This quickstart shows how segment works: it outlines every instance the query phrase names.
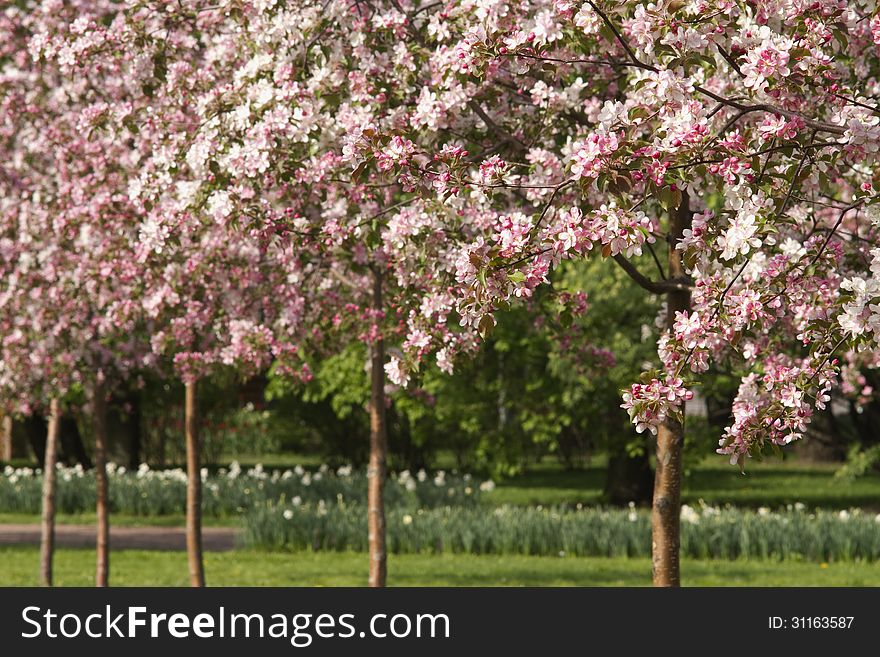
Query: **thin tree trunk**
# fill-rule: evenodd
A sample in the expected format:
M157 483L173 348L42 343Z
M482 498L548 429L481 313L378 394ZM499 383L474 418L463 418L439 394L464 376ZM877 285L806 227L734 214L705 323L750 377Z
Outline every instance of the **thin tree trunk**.
M157 447L156 449L157 453L156 460L161 467L167 466L166 457L166 442L165 427L163 424L160 428L157 434Z
M607 477L603 493L605 500L612 505L618 506L633 502L639 505L646 505L651 501L654 482L654 475L650 464L649 451L647 447L636 455L631 455L625 450L623 445L615 445L609 449L607 471Z
M7 414L3 414L0 424L0 461L9 463L13 457L13 419L11 415Z
M200 443L198 426L197 385L195 381L188 381L185 385L185 434L187 465L186 526L186 540L191 587L204 587L205 583L202 547L201 514L201 488Z
M96 379L93 392L93 422L95 438L94 460L96 483L96 513L97 517L96 538L96 587L105 587L109 586L109 514L108 481L106 468L107 458L107 411L103 376L99 373Z
M76 417L72 413L61 417L59 432L59 461L66 463L69 467L80 463L84 469L91 469L93 466L92 460L87 453L82 437Z
M129 414L128 421L130 428L129 468L136 471L142 462L143 444L143 440L141 422L141 409L140 392L136 391L130 395L130 402L131 410Z
M42 512L40 562L40 582L42 586L52 586L55 530L55 506L57 449L61 415L60 401L56 398L51 400L44 460L44 470Z
M379 337L370 346L371 364L370 437L370 453L367 473L368 481L368 531L370 564L369 571L369 587L382 587L386 586L387 566L386 541L386 524L384 502L384 490L386 475L387 439L385 399L384 346L383 338ZM376 270L374 277L372 307L375 312L381 312L383 307L382 294L382 275Z
M684 440L684 425L677 419L670 417L658 429L656 453L657 460L655 474L652 514L652 544L653 582L655 586L676 587L680 585L680 504L682 461L682 447ZM669 275L670 280L683 278L685 274L681 260L681 253L675 247L686 229L690 228L692 220L687 194L683 194L679 207L670 213L670 225L668 249ZM667 292L667 328L673 328L676 312L688 312L690 308L690 292L686 290L675 290Z
M40 468L43 468L45 464L45 458L47 434L47 418L41 414L31 414L23 419L22 425L27 441Z

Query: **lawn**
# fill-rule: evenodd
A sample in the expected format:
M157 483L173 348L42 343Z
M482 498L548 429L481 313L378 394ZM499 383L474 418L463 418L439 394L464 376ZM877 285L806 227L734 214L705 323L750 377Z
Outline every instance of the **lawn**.
M442 555L392 555L389 559L389 586L650 586L651 566L648 559ZM207 581L212 586L362 586L366 584L367 555L360 553L322 553L304 552L285 554L248 551L205 554ZM747 561L701 561L683 560L682 582L687 586L880 586L880 564ZM186 553L131 550L111 553L111 583L117 586L187 586ZM0 547L0 586L31 586L36 584L39 557L37 547ZM62 549L57 552L55 563L56 584L62 586L91 586L94 568L94 552L90 550Z
M750 461L744 475L722 457L707 457L698 465L687 468L683 483L682 502L695 505L701 499L708 504L774 508L799 502L811 507L838 509L860 507L880 510L880 474L875 473L852 479L845 479L834 476L841 465L834 463L810 463L791 456L785 461L770 457L765 462ZM566 469L551 459L530 467L528 472L499 481L494 491L483 496L488 504L538 505L577 504L593 505L601 503L606 474L604 458L600 456L588 468ZM264 456L247 455L236 458L245 467L262 462L267 470L289 468L299 464L314 470L320 465L320 458L299 454L273 454ZM450 470L455 467L451 456L444 454L436 466ZM227 463L237 457L229 454L222 462Z
M689 470L683 482L682 501L693 505L702 499L707 504L773 508L799 502L811 507L844 509L853 507L880 508L880 475L874 474L852 479L843 479L835 476L836 469L834 465L776 462L749 464L744 475L737 468L721 464L705 464ZM595 504L600 502L605 478L605 468L595 466L579 470L566 470L554 464L535 466L527 473L501 481L492 493L483 497L490 504L542 505L565 504Z

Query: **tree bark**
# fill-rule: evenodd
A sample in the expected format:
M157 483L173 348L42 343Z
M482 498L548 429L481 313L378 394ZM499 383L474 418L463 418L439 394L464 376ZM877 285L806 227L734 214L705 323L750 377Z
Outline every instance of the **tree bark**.
M93 391L93 422L95 438L94 457L96 484L96 514L97 518L96 537L96 587L105 587L109 586L109 507L108 480L106 467L107 461L107 409L103 376L100 372L97 376Z
M79 463L86 469L91 469L93 465L85 449L75 417L68 415L61 418L59 422L55 461L72 466ZM48 418L41 414L37 413L24 418L23 427L27 440L40 467L44 467L44 457L46 446L46 435Z
M24 418L22 424L25 435L34 457L37 462L38 467L43 468L45 464L45 458L47 431L47 418L40 414L33 414Z
M76 417L71 414L62 416L59 427L60 459L69 466L80 464L86 469L91 469L93 464L86 450Z
M127 419L130 429L129 467L132 471L137 470L142 462L143 442L141 412L140 391L135 391L129 397L131 410Z
M652 554L654 587L680 587L680 505L682 458L682 447L684 440L684 426L678 419L670 417L658 428L656 452L656 463L652 515ZM674 280L685 277L680 251L675 248L686 229L690 228L692 220L687 194L683 194L679 207L670 213L670 225L668 245L669 279ZM686 290L667 291L667 327L671 329L674 325L676 312L686 312L690 310L690 292ZM682 404L682 418L685 404Z
M386 524L384 502L384 492L387 464L387 434L385 401L384 342L381 335L371 344L370 450L367 474L368 480L368 535L370 564L369 569L369 587L382 587L386 586L387 568L386 539ZM376 314L383 311L382 288L382 274L375 270L372 300L372 308Z
M654 481L649 456L649 450L646 444L645 449L637 455L631 455L617 445L612 448L608 456L607 477L604 489L604 497L609 504L620 506L633 502L639 505L646 505L651 501Z
M198 425L197 392L197 384L194 380L185 383L185 434L187 465L186 526L186 540L191 587L205 587L202 545L201 516L201 488L200 441Z
M11 415L7 414L3 414L0 424L0 462L10 462L13 457L13 419Z
M55 530L55 506L57 449L61 415L60 401L56 398L50 401L50 413L48 421L47 436L44 458L44 470L41 533L40 560L40 585L45 586L52 586Z

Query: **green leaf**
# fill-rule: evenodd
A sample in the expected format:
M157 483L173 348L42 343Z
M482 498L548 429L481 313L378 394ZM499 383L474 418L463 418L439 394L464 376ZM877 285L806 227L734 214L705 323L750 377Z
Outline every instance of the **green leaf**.
M674 189L668 185L659 189L658 194L659 201L667 211L670 211L678 208L682 200L682 193L676 188Z
M162 81L166 80L167 68L167 62L166 55L164 50L160 50L153 55L153 75L157 80Z
M646 107L641 106L637 106L629 110L628 114L629 120L634 122L637 119L646 118L650 115Z
M488 336L494 326L494 321L490 316L486 315L487 316L482 317L479 323L478 329L480 336L484 339Z

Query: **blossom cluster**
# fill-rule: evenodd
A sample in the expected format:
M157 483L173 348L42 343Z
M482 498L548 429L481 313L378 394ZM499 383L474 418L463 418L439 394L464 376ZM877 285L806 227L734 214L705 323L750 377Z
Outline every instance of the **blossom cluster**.
M787 359L774 359L766 363L764 376L753 373L747 376L741 384L733 404L733 422L726 430L720 441L719 453L729 455L732 463L742 463L744 458L763 447L765 443L781 446L802 438L815 408L822 411L831 399L829 393L836 381L836 360L826 360L817 363L808 359L798 363L788 363Z
M693 398L693 392L685 388L682 380L675 378L652 379L646 383L639 383L633 384L629 392L624 392L622 407L627 411L635 426L637 432L641 433L647 429L653 434L657 434L658 427L664 423L670 415L680 411L684 403Z

